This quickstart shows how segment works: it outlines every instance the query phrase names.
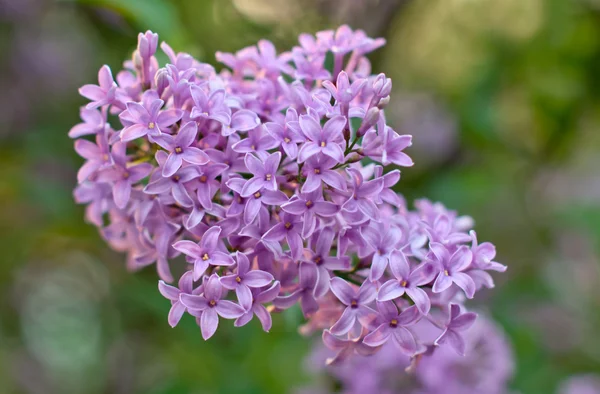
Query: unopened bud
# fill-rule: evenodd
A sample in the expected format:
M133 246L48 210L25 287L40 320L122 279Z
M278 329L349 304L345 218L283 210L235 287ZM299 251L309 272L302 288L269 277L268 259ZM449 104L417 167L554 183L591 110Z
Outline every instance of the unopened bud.
M390 97L389 96L385 96L387 97L382 98L377 105L378 108L380 109L384 109L388 105L390 101Z
M376 124L379 119L380 115L380 109L376 107L371 107L367 112L357 132L357 136L361 137L372 127Z
M156 72L155 77L155 83L157 92L159 96L160 97L161 97L164 91L168 86L169 85L168 78L168 72L165 68L161 68Z

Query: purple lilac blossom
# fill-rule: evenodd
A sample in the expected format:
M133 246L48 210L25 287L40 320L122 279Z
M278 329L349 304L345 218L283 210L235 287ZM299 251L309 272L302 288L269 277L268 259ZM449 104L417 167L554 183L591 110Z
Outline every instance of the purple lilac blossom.
M371 75L367 54L384 44L383 39L370 39L363 31L346 27L300 36L300 45L279 54L273 44L265 40L235 53L216 53L225 67L220 71L183 53L177 53L150 31L140 34L134 55L114 77L108 65L100 69L97 85L85 85L79 92L90 101L80 112L83 122L70 129L76 152L86 160L79 172L74 196L78 203L86 204L86 220L98 227L110 247L127 254L127 267L134 271L155 263L160 278L159 291L172 303L167 322L173 327L188 313L199 324L205 340L216 333L220 318L235 319L234 326L243 326L256 317L266 332L272 327L271 315L298 304L308 320L301 333L321 332L324 343L337 353L329 362L336 365L359 354L374 354L391 344L396 353L417 361L425 351L452 348L469 351L468 338L461 337L476 316L466 311L463 293L472 299L482 287L494 287L489 271L503 272L506 267L494 261L497 252L491 243L477 241L470 218L458 215L441 204L419 199L411 210L397 190L401 174L395 166L413 166L412 159L403 151L411 145L412 136L399 134L386 123L385 109L390 100L392 81L383 74ZM176 288L172 286L171 266L180 254L188 265ZM159 46L170 62L161 66L155 56ZM426 323L438 330L433 336L421 327ZM333 68L326 69L327 57L333 58Z

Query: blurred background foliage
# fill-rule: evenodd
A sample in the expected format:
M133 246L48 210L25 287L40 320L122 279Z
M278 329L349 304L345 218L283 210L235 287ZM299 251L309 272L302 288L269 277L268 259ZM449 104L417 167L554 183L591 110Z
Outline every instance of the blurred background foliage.
M0 109L0 393L285 393L308 383L302 360L310 349L310 341L297 335L298 315L290 312L277 317L272 333L265 335L255 323L236 330L231 325L206 344L189 318L174 330L165 323L169 304L157 293L154 270L132 275L125 272L124 257L107 249L94 228L83 222L83 208L74 204L71 194L80 162L66 133L78 121L78 109L85 101L77 95L77 87L95 80L98 68L105 63L116 70L135 47L137 33L150 28L177 51L185 51L214 65L214 51L234 51L268 37L281 51L292 47L298 34L347 24L387 39L388 44L372 57L374 72L384 72L394 80L394 92L387 114L398 132L413 134L415 167L404 170L399 189L409 199L428 196L475 218L480 239L490 239L498 245L498 260L510 267L480 306L500 322L513 342L517 366L512 389L523 394L553 393L561 380L573 374L600 372L600 171L600 0L277 0L0 0L0 82L3 92Z

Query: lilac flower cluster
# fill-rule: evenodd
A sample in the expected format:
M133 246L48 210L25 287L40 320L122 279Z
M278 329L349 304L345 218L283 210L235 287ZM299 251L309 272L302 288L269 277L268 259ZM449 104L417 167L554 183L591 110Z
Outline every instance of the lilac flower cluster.
M465 333L467 354L464 358L448 348L440 348L433 352L433 347L413 361L408 356L397 351L393 344L387 344L374 356L356 356L344 363L332 365L322 368L323 360L335 353L319 343L306 360L307 368L311 374L318 376L325 374L325 379L317 379L321 384L296 390L296 394L325 394L333 392L327 388L333 381L337 383L335 392L347 394L369 393L396 394L509 394L508 384L514 373L514 358L510 344L501 329L492 321L485 316L478 319ZM424 319L418 325L420 332L425 336L436 337L439 333L439 328ZM405 369L408 373L399 373Z
M384 74L371 75L371 66L365 55L383 45L385 40L368 38L362 31L343 26L336 30L300 35L298 47L279 55L271 42L263 40L234 54L217 52L217 59L228 67L220 72L184 53L176 53L165 43L160 44L170 63L161 68L155 57L159 37L150 31L139 35L138 47L115 78L107 65L100 68L97 85L84 85L79 92L91 102L81 109L82 122L69 131L77 151L86 161L78 173L77 202L87 204L86 217L115 250L126 252L132 271L155 263L160 278L159 291L172 303L167 322L174 327L186 312L195 317L206 340L216 332L220 319L235 319L235 326L244 326L256 316L266 332L271 328L271 314L298 304L309 322L304 331L323 330L325 343L339 351L339 359L355 352L371 353L392 341L402 353L414 357L430 345L448 343L461 353L465 350L461 334L475 319L475 314L463 311L461 305L481 288L494 286L488 270L504 271L505 267L493 261L496 252L492 243L478 243L470 219L424 199L417 202L415 211L408 209L403 198L394 191L401 173L392 167L413 165L404 149L411 145L411 135L400 135L386 124L384 112L393 84ZM414 327L440 309L453 311L443 333L429 344ZM184 255L188 268L174 288L169 260Z

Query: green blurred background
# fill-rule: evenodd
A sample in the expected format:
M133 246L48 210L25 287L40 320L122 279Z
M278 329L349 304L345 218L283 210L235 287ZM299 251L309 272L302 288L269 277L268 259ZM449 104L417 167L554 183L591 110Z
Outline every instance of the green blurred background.
M510 266L506 275L496 275L497 287L477 301L502 325L513 343L517 366L511 389L524 394L553 393L561 380L576 373L600 372L600 148L600 0L429 0L413 1L337 0L0 0L0 82L3 93L0 102L0 393L285 393L310 381L302 363L312 341L297 334L298 318L294 312L277 317L271 334L263 334L256 321L238 330L227 323L211 341L205 343L193 321L187 318L174 330L167 325L168 302L157 293L155 272L151 269L133 275L125 272L124 256L110 251L92 226L83 223L83 207L75 205L71 196L81 159L76 156L66 132L78 121L78 109L85 101L76 92L80 85L95 81L98 68L106 63L116 70L135 47L137 33L150 28L177 51L185 51L214 65L214 51L233 51L267 37L282 51L292 47L298 34L347 24L388 40L388 45L371 56L374 73L384 72L394 80L394 91L387 115L398 132L414 134L414 146L409 150L417 165L404 171L399 190L410 199L428 196L475 218L479 237L497 243L499 261Z

